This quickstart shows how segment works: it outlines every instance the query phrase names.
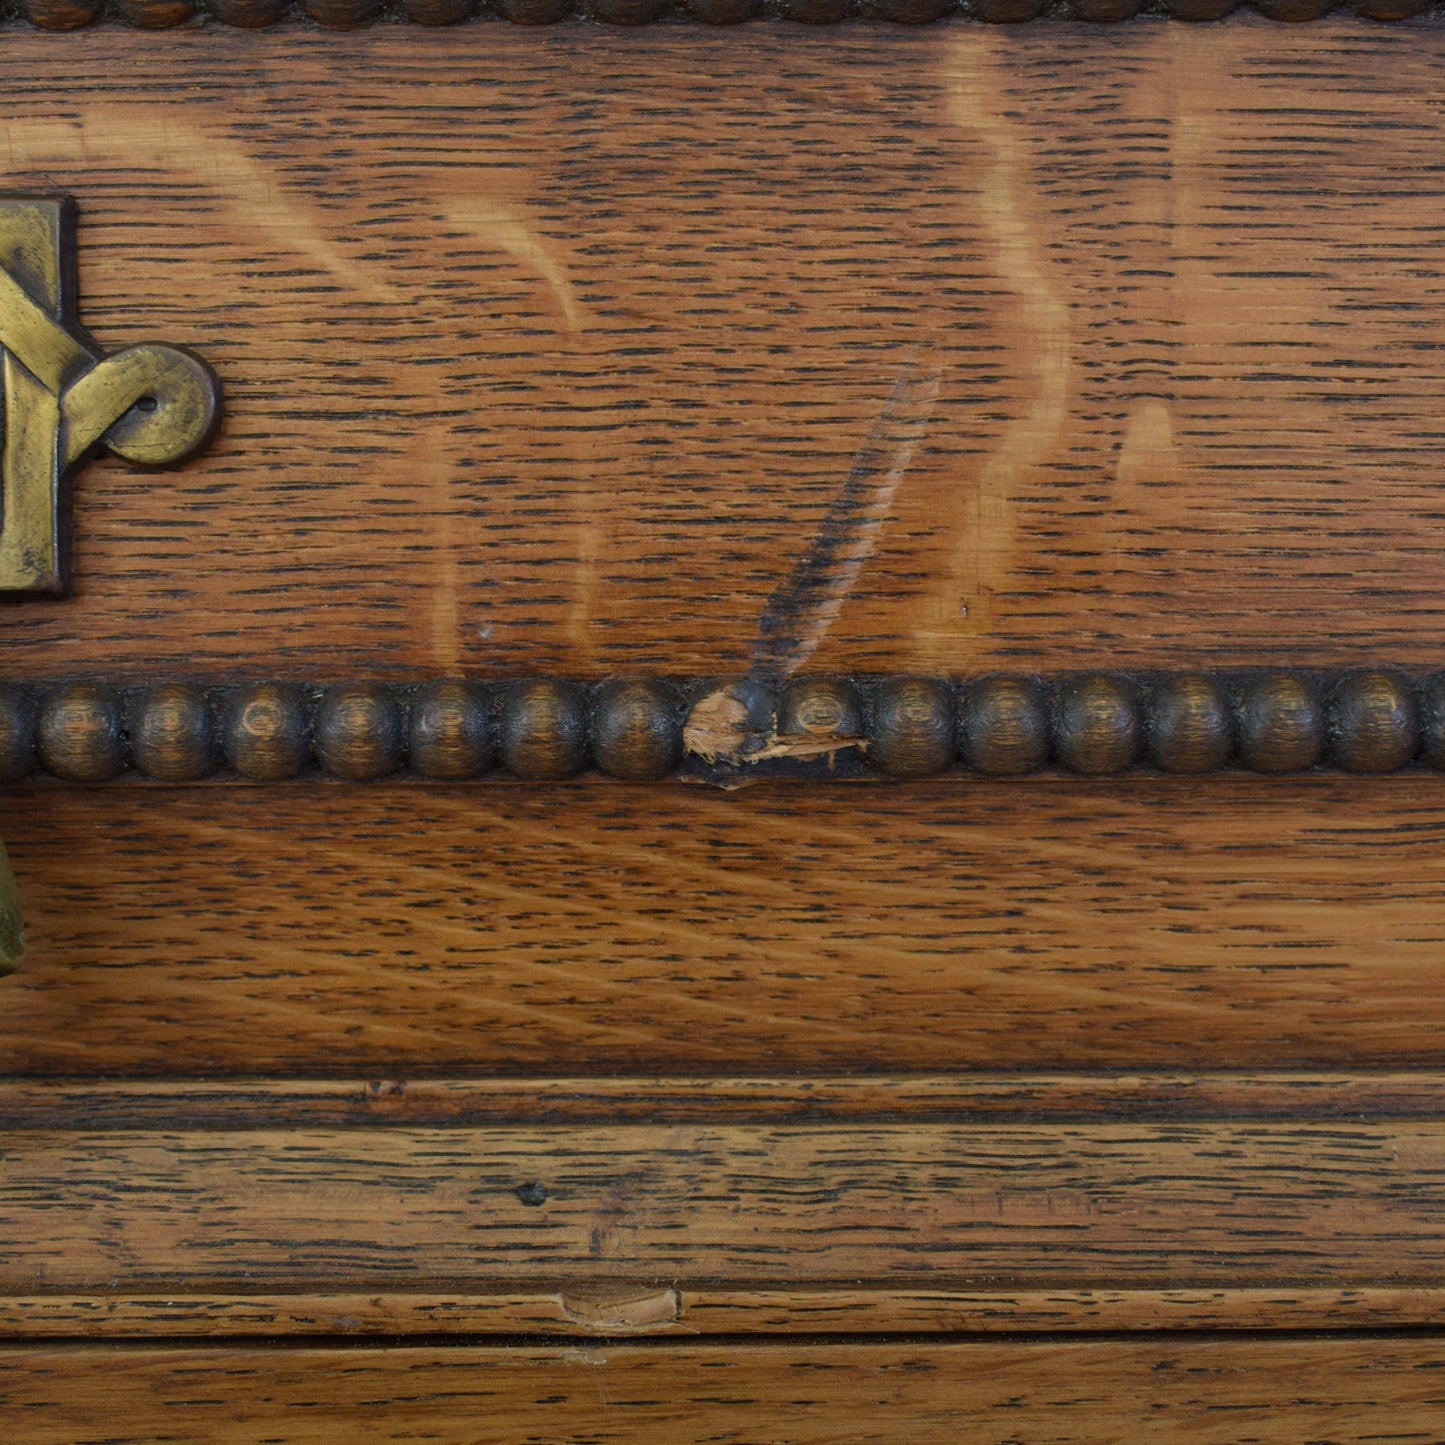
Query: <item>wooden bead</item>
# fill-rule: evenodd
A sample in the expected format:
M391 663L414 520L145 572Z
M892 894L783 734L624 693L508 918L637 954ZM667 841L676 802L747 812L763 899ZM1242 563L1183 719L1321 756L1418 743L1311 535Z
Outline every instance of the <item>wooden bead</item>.
M1065 680L1056 691L1053 724L1055 756L1066 769L1082 775L1099 776L1120 773L1130 767L1138 756L1141 732L1133 687L1122 679L1100 674Z
M117 18L138 29L155 30L172 28L186 23L194 16L196 8L189 0L112 0L112 8Z
M457 781L475 777L487 771L494 757L493 734L488 697L483 686L465 681L442 681L422 685L413 699L410 722L409 749L412 766L419 774L433 779Z
M36 712L33 698L25 689L11 684L0 684L0 784L19 781L31 776L35 766Z
M1042 14L1051 0L970 0L967 8L974 18L988 23L1011 24L1032 20Z
M599 769L610 776L632 780L650 780L664 777L679 765L683 752L683 715L680 699L668 684L653 680L615 680L600 685L593 697L591 713L592 752Z
M132 753L136 767L149 778L169 782L193 782L205 778L215 770L219 759L215 724L209 699L203 689L174 681L148 687L133 696L127 711Z
M269 27L281 21L290 9L290 0L203 0L205 12L218 22L235 27L252 29Z
M1296 23L1322 18L1335 8L1337 0L1253 0L1254 8L1270 19L1283 22Z
M91 23L99 16L103 7L103 0L23 0L18 10L21 16L37 27L57 31L73 30Z
M780 0L779 12L784 18L805 24L825 24L837 22L847 15L851 7L851 0Z
M338 777L355 781L371 781L388 776L402 766L404 731L402 712L390 689L377 682L358 682L328 687L320 702L315 719L315 751L324 768Z
M866 8L880 19L895 23L910 24L926 24L938 19L956 7L957 0L873 0Z
M527 25L540 25L553 23L567 16L572 10L571 0L493 0L493 6L501 16L513 23Z
M1234 12L1244 0L1165 0L1165 9L1167 14L1177 19L1189 21L1204 22L1218 20Z
M119 699L112 689L94 683L76 682L55 687L42 699L37 724L38 751L45 768L57 777L73 782L98 783L114 777L126 768L128 760Z
M1145 734L1148 754L1153 764L1163 772L1178 774L1203 774L1220 768L1228 762L1234 750L1234 726L1226 689L1213 679L1200 674L1184 674L1166 679L1152 689L1147 701Z
M1445 671L1427 676L1420 684L1418 690L1420 741L1419 755L1422 762L1430 768L1445 771Z
M407 18L419 24L429 26L447 26L459 23L469 17L476 9L475 0L403 0L402 10Z
M989 776L1019 775L1037 770L1048 760L1050 730L1047 697L1042 687L1032 679L1008 676L993 676L980 679L967 686L960 703L960 752L967 766Z
M1249 680L1241 690L1235 709L1239 755L1245 766L1259 773L1278 774L1303 770L1315 765L1322 755L1325 741L1324 709L1315 680L1302 673L1274 672Z
M817 677L796 679L784 685L777 697L774 730L779 740L799 744L799 755L814 745L820 755L857 744L866 735L862 701L855 687L844 679Z
M350 30L364 28L371 25L379 16L382 10L382 0L302 0L305 13L325 28L335 30Z
M930 678L903 676L884 680L873 690L868 720L869 759L886 775L900 779L921 778L944 772L953 762L957 740L952 692L945 684Z
M1356 773L1390 773L1405 767L1414 757L1420 742L1419 709L1413 687L1406 679L1386 671L1374 670L1349 674L1337 681L1327 703L1327 732L1332 760L1345 770Z
M499 753L504 767L515 776L527 780L557 780L574 775L587 764L587 702L584 690L576 683L553 679L536 679L512 684L502 696L498 723Z
M752 674L732 680L716 679L699 680L690 691L683 733L684 754L705 765L719 764L725 770L747 762L768 746L774 729L776 696L768 682Z
M751 17L757 8L758 0L685 0L685 7L689 15L700 23L715 25L728 25L740 23Z
M1069 7L1072 18L1095 23L1114 23L1133 17L1143 6L1144 0L1070 0Z
M1352 9L1363 18L1378 21L1394 21L1410 18L1421 13L1429 7L1431 0L1357 0Z
M308 710L303 689L294 684L265 681L243 685L233 690L224 708L221 727L223 751L229 764L242 776L253 781L274 782L298 777L308 765L310 746Z
M663 0L593 0L592 11L596 18L609 24L621 26L631 26L645 24L654 20L662 7Z

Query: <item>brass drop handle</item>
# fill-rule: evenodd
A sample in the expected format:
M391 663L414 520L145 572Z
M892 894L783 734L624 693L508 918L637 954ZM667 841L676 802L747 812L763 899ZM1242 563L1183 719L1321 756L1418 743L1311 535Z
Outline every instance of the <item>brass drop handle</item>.
M2 843L0 843L0 976L14 971L22 961L24 949L24 931L17 887Z

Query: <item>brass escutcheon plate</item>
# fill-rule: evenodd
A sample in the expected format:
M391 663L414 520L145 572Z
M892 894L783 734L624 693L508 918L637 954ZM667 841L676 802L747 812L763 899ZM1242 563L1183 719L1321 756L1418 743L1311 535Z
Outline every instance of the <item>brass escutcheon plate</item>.
M60 596L70 591L69 482L81 463L99 447L144 468L175 465L195 454L214 434L220 418L220 384L207 363L184 348L149 341L103 356L75 319L74 202L65 195L0 194L0 383L4 412L0 446L0 593Z

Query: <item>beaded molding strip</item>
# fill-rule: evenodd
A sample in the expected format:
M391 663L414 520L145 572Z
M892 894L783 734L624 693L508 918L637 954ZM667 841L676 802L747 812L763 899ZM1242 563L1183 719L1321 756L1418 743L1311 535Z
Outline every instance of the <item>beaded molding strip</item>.
M289 20L310 21L329 29L350 30L396 21L443 27L474 18L507 20L524 25L549 24L568 19L594 20L626 27L658 21L728 25L759 17L819 24L866 19L918 25L951 16L1001 24L1044 18L1113 22L1140 15L1196 21L1216 20L1244 8L1287 23L1318 19L1338 10L1376 20L1401 20L1440 8L1437 0L1254 0L1248 7L1239 0L299 0L80 0L19 0L4 10L45 30L72 30L106 18L140 29L164 29L207 20L244 28L266 28Z
M1013 778L1047 771L1097 778L1139 771L1198 775L1232 769L1274 776L1325 767L1366 774L1445 768L1445 673L1419 677L1383 668L1324 674L1292 669L1242 674L1079 675L1055 679L995 674L960 683L925 677L608 681L594 686L547 677L502 682L442 681L406 685L363 681L322 686L272 681L213 686L181 681L122 687L91 681L0 685L0 782L18 782L38 774L85 785L132 778L177 783L232 779L268 783L319 776L362 783L395 776L454 782L489 776L555 782L590 770L638 782L676 776L727 787L766 777L920 780L951 773Z

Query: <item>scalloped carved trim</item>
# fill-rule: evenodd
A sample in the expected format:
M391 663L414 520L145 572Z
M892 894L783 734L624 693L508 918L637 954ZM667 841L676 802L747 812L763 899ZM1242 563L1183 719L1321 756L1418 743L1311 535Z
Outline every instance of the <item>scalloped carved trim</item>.
M1052 679L999 673L961 682L907 675L873 678L614 679L595 685L547 677L503 681L353 682L326 685L273 681L218 685L176 680L123 688L92 680L0 685L0 782L17 782L38 774L85 785L132 778L176 783L234 779L269 783L309 777L364 782L399 776L453 782L492 776L539 782L564 780L591 770L622 780L647 781L673 776L730 787L765 777L914 780L951 774L1012 778L1047 772L1099 778L1141 771L1194 775L1242 769L1265 776L1328 768L1363 774L1445 769L1445 673L1417 676L1383 667L1331 673L1284 669L1234 674L1082 674Z
M65 31L107 20L146 30L165 29L205 20L248 29L267 28L287 21L312 22L330 30L354 30L389 21L444 27L470 20L504 20L523 25L546 25L568 20L598 21L608 25L632 26L656 22L732 25L752 19L779 19L813 25L869 20L919 25L949 18L999 24L1050 18L1110 23L1139 16L1209 22L1243 10L1286 22L1309 21L1341 11L1374 20L1403 20L1442 8L1429 0L1258 0L1247 5L1238 0L297 0L207 0L198 4L188 0L19 0L13 13L41 29Z

